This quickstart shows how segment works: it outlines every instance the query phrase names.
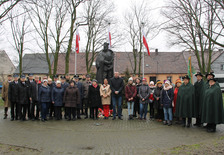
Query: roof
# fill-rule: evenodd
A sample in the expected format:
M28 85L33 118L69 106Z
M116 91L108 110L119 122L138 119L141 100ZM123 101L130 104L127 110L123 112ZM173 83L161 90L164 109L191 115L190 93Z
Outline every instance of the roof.
M173 74L178 73L182 74L187 73L187 66L184 58L182 52L151 52L149 57L147 53L146 52L144 56L145 60L145 73L149 73L154 74L158 73L160 74L175 73ZM128 67L129 72L131 72L132 73L134 61L132 52L116 52L116 58L115 62L116 68L114 69L123 74ZM136 58L139 59L139 57Z
M8 56L6 52L4 50L0 50L0 63L1 61L0 66L0 74L12 74L14 72L15 68L15 67L11 60Z
M191 54L188 52L151 52L151 55L149 56L145 52L145 73L148 74L186 74L188 70L188 58ZM23 58L23 73L46 74L48 74L48 66L46 61L45 53L41 54L26 54ZM123 73L128 69L130 73L133 73L133 69L134 61L132 52L115 52L115 71ZM87 73L86 68L86 64L85 53L80 52L77 56L77 74L81 75ZM58 63L57 74L61 75L65 73L65 59L66 53L60 53L58 59ZM69 70L69 74L75 74L75 53L70 53ZM197 71L198 68L196 57L192 54L192 64ZM212 62L220 56L220 52L214 52L212 58ZM54 65L53 62L53 54L51 54L50 57L51 58L52 70ZM96 68L93 64L91 71L96 73ZM16 73L18 73L18 69L17 67ZM137 55L137 61L139 58ZM90 53L90 57L91 55L93 53ZM138 72L138 68L137 70L136 72Z
M148 56L145 52L145 73L158 73L162 74L173 73L178 73L182 74L187 73L187 66L184 59L182 52L160 52L156 53L152 51L150 56ZM115 62L114 60L115 66L115 70L121 73L123 73L128 69L131 74L133 71L133 61L134 63L132 52L116 52L115 55ZM86 70L85 53L80 53L78 54L77 55L77 74L86 74L87 72ZM64 74L65 72L65 54L63 53L64 54L59 54L58 65L57 74ZM75 74L75 53L71 53L70 57L69 68L69 74ZM96 73L96 69L95 66L92 66L92 71ZM138 56L137 59L138 61Z
M30 73L37 74L48 74L49 72L48 65L46 59L46 55L43 53L37 53L33 54L25 54L23 58L22 63L23 73L26 74ZM51 63L52 64L54 59L53 58L53 54L49 54ZM19 66L18 66L15 72L16 73L18 74L19 72Z
M188 63L188 59L190 55L191 57L191 59L192 65L197 72L199 69L197 58L194 52L186 51L183 52L183 54L187 65ZM222 51L214 51L213 53L212 51L211 64L224 52ZM209 53L210 52L206 51L204 53L205 64L209 63L208 62L208 59ZM201 57L201 53L200 56L200 60L202 60Z

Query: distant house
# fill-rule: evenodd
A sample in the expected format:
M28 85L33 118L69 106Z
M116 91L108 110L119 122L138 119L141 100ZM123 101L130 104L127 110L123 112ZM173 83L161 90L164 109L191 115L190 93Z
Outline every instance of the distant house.
M33 74L41 76L45 76L48 75L49 71L48 66L46 59L46 55L43 53L37 53L35 54L25 54L22 61L22 73L26 75L30 74L28 73L33 73ZM53 54L49 54L51 63L52 64L54 59L53 58ZM19 67L17 67L15 71L16 74L19 74Z
M224 53L221 49L220 52L220 56L215 58L212 63L211 67L215 74L224 74Z
M0 50L0 82L2 82L6 80L7 80L7 75L9 74L13 74L15 70L15 66L14 65L10 59L7 54L4 50Z
M196 71L199 71L199 68L197 59L194 53L193 52L185 51L183 53L186 63L188 64L188 59L190 55L191 57L192 65ZM215 68L213 68L217 65L214 65L214 61L216 64L215 60L219 59L217 60L223 59L219 57L223 54L223 51L221 50L219 50L217 51L212 52L211 61L211 69L214 71ZM205 51L204 54L204 58L205 64L208 64L209 59L208 58L209 54L208 51ZM200 56L200 60L202 63L201 56L202 55L199 55ZM206 65L205 67L207 67Z
M151 52L151 54L149 57L145 52L145 77L150 81L164 80L169 79L173 82L177 79L182 77L187 74L188 70L188 58L191 54L192 58L192 64L197 72L199 70L197 62L196 57L188 52ZM45 54L26 54L23 58L23 73L27 74L30 73L36 74L40 76L44 76L48 75L49 69L48 71L48 66L46 61ZM114 70L119 72L123 76L127 69L133 75L133 61L134 63L132 52L115 52L114 66ZM86 74L86 66L85 53L78 53L77 56L77 74L80 75ZM60 53L58 59L57 75L65 75L65 53ZM75 73L75 53L71 53L70 57L69 66L69 73L72 77ZM212 62L220 61L219 58L221 55L219 51L212 56ZM91 72L96 73L95 60L92 67ZM54 64L53 59L53 55L50 55L51 62L52 66L52 73ZM18 74L18 67L16 71ZM138 74L138 68L136 72Z

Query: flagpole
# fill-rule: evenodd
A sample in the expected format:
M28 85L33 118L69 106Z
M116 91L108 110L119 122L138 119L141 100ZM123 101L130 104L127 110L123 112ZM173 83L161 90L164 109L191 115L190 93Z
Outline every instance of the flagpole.
M142 60L143 58L142 63L142 75L144 79L144 46L143 48L143 55ZM143 35L144 29L144 23L142 21L141 25L142 23L142 36L141 36L143 40L143 37L144 33ZM143 44L142 45L143 47Z
M75 75L77 75L77 52L75 50Z

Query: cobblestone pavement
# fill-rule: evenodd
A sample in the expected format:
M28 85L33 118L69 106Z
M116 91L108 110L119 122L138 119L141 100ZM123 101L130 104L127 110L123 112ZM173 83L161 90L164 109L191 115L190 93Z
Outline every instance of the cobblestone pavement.
M217 133L207 133L205 129L193 127L191 128L184 128L178 125L169 126L165 126L158 122L149 120L145 121L136 120L128 121L127 118L127 111L124 109L124 120L119 120L117 119L113 121L111 119L107 120L100 119L96 120L85 119L73 121L68 121L64 120L60 121L52 120L46 122L36 121L27 121L23 122L19 121L9 121L11 119L3 120L3 111L1 108L0 113L0 143L10 145L19 146L39 151L39 154L63 154L92 155L92 154L99 155L142 155L146 155L158 149L162 149L174 147L181 145L187 145L199 143L212 140L220 137L224 135L224 125L217 125Z

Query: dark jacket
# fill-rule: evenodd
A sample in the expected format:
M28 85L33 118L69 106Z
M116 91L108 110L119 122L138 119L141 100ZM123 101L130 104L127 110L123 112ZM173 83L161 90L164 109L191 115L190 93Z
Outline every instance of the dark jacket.
M78 89L75 85L74 87L68 86L70 87L67 87L64 93L64 97L63 101L65 105L65 107L77 107L78 104L80 104L80 94Z
M174 95L174 93L173 88L171 88L167 90L163 89L162 91L161 100L161 104L164 106L162 107L168 108L172 108L172 103Z
M20 82L19 85L18 93L19 95L18 100L19 98L19 104L28 104L29 103L30 93L30 89L28 85L24 82L25 83Z
M49 86L46 87L42 85L39 89L39 93L37 94L39 94L38 98L40 103L47 103L51 102L51 90Z
M124 88L124 83L122 78L117 78L113 77L112 79L111 77L110 84L112 92L112 96L122 96L122 92ZM117 94L115 94L115 90L116 91L120 92Z
M194 107L195 112L195 116L197 117L201 116L203 101L204 89L204 85L205 85L203 80L199 81L201 82L196 81L194 84L195 92L195 109Z
M162 108L160 103L161 101L160 102L162 94L162 89L164 88L160 87L156 87L155 91L154 89L154 95L153 93L154 97L154 108L157 109L161 109ZM159 98L159 100L156 99Z
M13 82L9 83L8 96L9 101L12 102L17 102L18 104L19 100L19 93L18 95L19 87L19 82L16 84L14 80Z
M67 89L68 86L69 88L69 83L65 82L66 83L61 83L61 87L65 90Z
M89 87L89 91L88 95L89 93L88 102L90 107L99 107L101 106L101 102L100 89L99 84L96 88L91 85Z
M144 85L142 84L139 89L139 93L140 103L145 104L147 104L149 101L149 97L151 93L151 91L148 85L149 84ZM144 101L141 100L144 99Z
M60 87L61 88L55 87L54 87L52 91L52 102L54 102L54 106L62 106L63 104L64 90L65 92L64 88Z
M79 82L75 83L75 84L79 91L80 97L79 105L80 104L82 103L82 101L84 93L84 88L82 83L80 82Z
M38 92L41 85L35 82L35 81L31 83L30 82L31 92L31 97L33 102L38 102Z
M84 87L83 94L83 98L86 99L88 98L88 91L90 84L91 86L91 81L86 82L88 81L83 81L83 89Z
M129 102L131 102L127 99L132 98L134 99L130 101L134 101L135 98L137 94L137 91L136 86L128 84L125 88L125 93L126 101Z

